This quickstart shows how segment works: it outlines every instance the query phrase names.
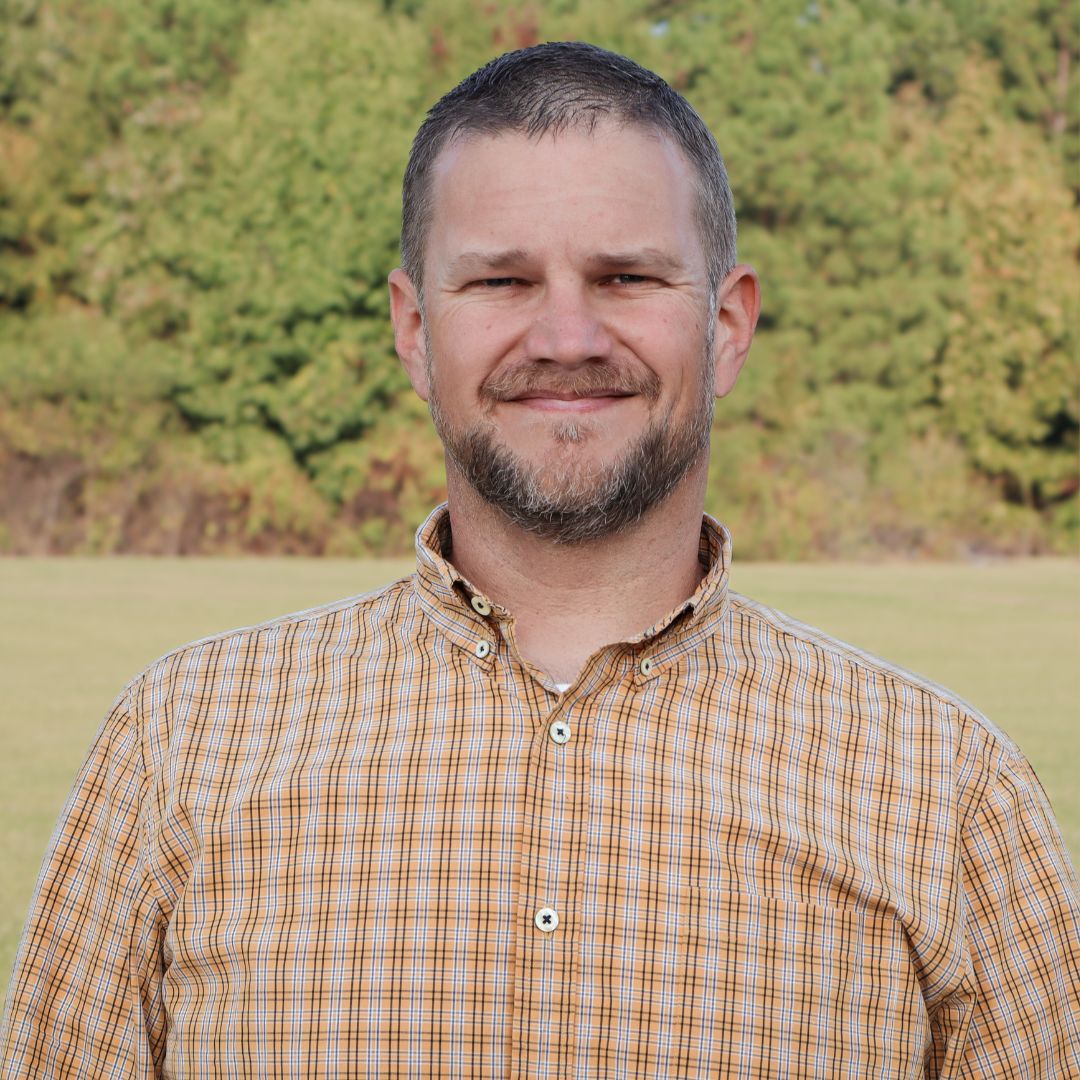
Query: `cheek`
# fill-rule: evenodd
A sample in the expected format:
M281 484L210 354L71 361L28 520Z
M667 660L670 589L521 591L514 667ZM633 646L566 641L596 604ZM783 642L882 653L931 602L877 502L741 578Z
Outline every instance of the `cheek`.
M622 336L625 343L637 357L657 374L672 393L679 394L687 385L700 383L699 371L704 359L704 337L699 327L691 319L683 320L669 316L633 330L629 328Z
M692 323L673 324L670 333L655 339L639 353L660 379L664 388L663 393L673 414L689 414L699 410L703 391L712 382L711 355L706 355L704 332Z
M479 396L479 388L492 371L492 364L486 359L485 334L479 330L472 333L450 333L443 331L432 334L429 358L429 376L441 408L446 412L472 407Z
M627 344L639 347L646 358L650 353L660 357L676 357L692 353L700 353L704 336L705 324L699 306L678 295L636 305L628 304L624 310L618 312L612 325Z
M512 320L497 317L490 312L458 312L443 320L432 338L434 354L447 368L452 369L465 381L480 381L512 355L515 346L521 339L521 330Z

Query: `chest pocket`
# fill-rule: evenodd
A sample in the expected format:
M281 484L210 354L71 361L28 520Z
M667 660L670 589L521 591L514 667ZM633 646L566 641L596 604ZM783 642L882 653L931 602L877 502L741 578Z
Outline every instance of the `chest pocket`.
M846 908L827 908L714 889L685 887L640 897L632 910L611 911L610 941L622 941L612 952L605 951L607 992L595 995L611 1005L598 1025L602 1035L593 1047L602 1075L624 1075L612 1056L620 1042L635 1046L636 1067L653 1077L734 1078L753 1080L848 1078L903 1080L921 1078L931 1030L903 929L892 916ZM585 949L587 959L600 958L592 949Z

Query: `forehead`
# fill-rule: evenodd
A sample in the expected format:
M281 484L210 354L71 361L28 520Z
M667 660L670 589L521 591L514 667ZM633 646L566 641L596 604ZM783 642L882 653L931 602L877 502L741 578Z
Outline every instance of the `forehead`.
M644 245L700 248L697 224L698 195L693 167L671 138L653 129L607 121L587 130L574 128L536 136L510 131L492 135L471 134L460 137L441 151L432 170L428 252L433 259L471 242L529 249L554 243Z

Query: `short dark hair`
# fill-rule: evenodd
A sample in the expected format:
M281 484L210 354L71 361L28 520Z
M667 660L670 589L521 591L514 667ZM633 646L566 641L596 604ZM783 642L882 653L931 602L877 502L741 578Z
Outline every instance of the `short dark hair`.
M493 135L508 131L534 136L574 128L591 131L599 120L610 117L620 122L650 128L673 138L696 172L699 226L713 292L736 262L736 224L731 192L724 163L713 135L689 102L657 75L621 55L581 42L549 42L500 55L463 80L432 107L415 137L404 176L401 243L402 266L418 290L422 292L422 271L431 211L431 172L438 155L451 141L470 134Z

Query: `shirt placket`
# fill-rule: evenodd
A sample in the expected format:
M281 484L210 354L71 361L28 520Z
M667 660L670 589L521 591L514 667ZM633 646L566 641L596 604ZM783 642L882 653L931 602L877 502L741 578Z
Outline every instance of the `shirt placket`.
M585 716L565 694L554 700L549 712L537 716L526 768L525 802L520 821L517 913L514 926L515 948L512 1078L567 1077L572 1074L575 1054L578 983L575 954L580 934L579 877L588 808L586 729L576 720Z

